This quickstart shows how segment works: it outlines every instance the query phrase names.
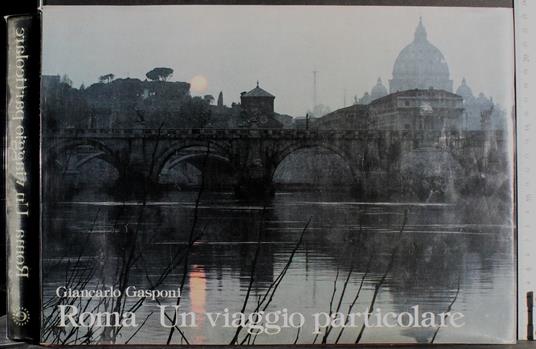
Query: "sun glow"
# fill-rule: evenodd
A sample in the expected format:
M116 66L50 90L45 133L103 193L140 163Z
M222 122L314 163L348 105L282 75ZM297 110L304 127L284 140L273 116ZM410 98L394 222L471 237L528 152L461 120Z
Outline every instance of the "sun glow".
M192 91L198 93L202 93L206 91L208 86L208 81L206 77L202 75L195 75L190 81Z

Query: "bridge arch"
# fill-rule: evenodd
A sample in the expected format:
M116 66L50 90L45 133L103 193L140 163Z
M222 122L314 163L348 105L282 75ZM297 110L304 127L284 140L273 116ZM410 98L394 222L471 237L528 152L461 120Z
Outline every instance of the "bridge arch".
M227 148L223 145L215 142L188 142L182 142L174 144L168 148L156 159L154 170L155 178L157 179L165 168L171 169L180 163L186 161L202 158L208 155L209 159L219 161L225 163L233 168L233 163ZM177 158L173 159L173 157L183 152L187 153L180 155Z
M120 175L122 171L122 165L117 155L113 151L113 150L103 143L95 140L87 139L72 139L53 144L45 150L42 154L43 163L46 168L57 164L58 159L61 155L69 152L81 146L88 146L94 149L95 153L89 155L77 162L76 166L78 167L83 165L94 159L99 159L103 160L116 169Z
M168 169L172 169L173 168L182 162L187 161L194 159L201 158L205 157L205 154L201 153L197 153L195 154L191 154L185 155L167 162L165 165ZM227 158L221 155L215 154L209 154L209 158L212 160L215 159L222 162L229 163L230 165L230 160Z
M341 159L346 166L350 173L354 186L359 187L361 186L361 181L360 172L358 168L357 158L350 155L347 151L336 145L322 142L314 142L306 143L296 142L285 147L276 155L271 174L271 178L273 179L277 170L283 162L286 159L291 155L303 150L317 148L325 150Z

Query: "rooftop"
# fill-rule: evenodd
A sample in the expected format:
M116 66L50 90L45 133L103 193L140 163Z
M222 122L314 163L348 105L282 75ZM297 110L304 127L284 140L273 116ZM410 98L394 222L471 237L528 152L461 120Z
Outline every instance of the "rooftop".
M253 89L248 92L243 94L242 97L270 97L274 98L276 97L263 89L259 87L259 83L257 80L257 86Z

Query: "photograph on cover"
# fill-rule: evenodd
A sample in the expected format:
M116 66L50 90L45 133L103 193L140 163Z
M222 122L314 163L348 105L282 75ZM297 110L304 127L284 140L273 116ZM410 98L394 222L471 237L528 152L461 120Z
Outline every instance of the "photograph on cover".
M512 9L435 7L182 5L136 7L75 6L45 6L43 12L42 142L43 308L42 342L56 344L247 344L460 343L510 343L516 340L513 178L514 67Z

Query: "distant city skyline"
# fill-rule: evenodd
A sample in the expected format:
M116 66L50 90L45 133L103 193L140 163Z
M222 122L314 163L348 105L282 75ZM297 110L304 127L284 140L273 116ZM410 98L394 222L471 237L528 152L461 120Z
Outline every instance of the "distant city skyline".
M334 110L353 103L354 96L360 97L374 86L379 76L388 89L394 62L400 51L413 40L414 32L421 15L431 43L441 50L449 66L455 92L464 77L475 94L482 92L492 97L508 111L513 104L513 34L511 9L406 7L296 6L221 6L69 7L49 6L44 9L43 74L67 74L75 87L96 83L100 75L112 73L118 78L145 78L145 73L157 66L175 69L171 80L192 82L192 96L210 94L216 97L222 90L225 105L240 101L240 92L252 90L258 80L262 88L275 95L275 112L300 117L313 108L313 71L318 71L318 102Z

